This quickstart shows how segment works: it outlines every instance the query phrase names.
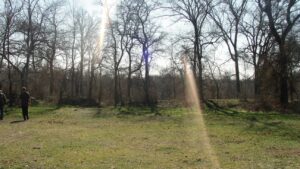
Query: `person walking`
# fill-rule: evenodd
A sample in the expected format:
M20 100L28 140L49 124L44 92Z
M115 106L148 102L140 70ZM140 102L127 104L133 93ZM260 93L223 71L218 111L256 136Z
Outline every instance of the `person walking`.
M2 90L0 90L0 120L3 120L4 114L4 106L6 103L6 97Z
M29 119L28 110L29 105L30 101L30 95L26 88L27 87L22 87L22 91L20 97L21 101L21 105L24 122L25 121Z

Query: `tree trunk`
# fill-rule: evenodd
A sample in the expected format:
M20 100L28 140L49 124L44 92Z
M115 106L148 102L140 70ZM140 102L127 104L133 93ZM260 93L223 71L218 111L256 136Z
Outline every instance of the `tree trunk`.
M53 61L51 57L51 60L49 64L51 65L49 65L50 67L50 83L49 90L50 96L52 96L54 91L54 74L53 65Z
M79 93L82 97L83 95L83 66L84 58L83 43L82 45L83 41L82 43L83 40L81 40L81 48L80 57L81 59L80 64L80 68L79 83Z
M204 100L203 91L203 80L202 75L203 77L202 63L201 58L198 58L198 63L199 61L198 66L198 72L199 70L198 74L199 72L198 79L198 91L200 102L201 104Z
M237 90L236 97L239 98L240 98L241 90L240 84L239 69L239 60L236 52L235 57L235 61L234 59L235 64L236 78L236 92Z
M65 76L67 76L65 71L63 78L63 79L61 83L59 94L59 98L58 102L59 104L62 103L63 96L64 92L66 89L67 77Z
M150 105L149 90L149 79L150 81L149 76L149 56L148 49L146 45L143 45L143 52L145 63L145 80L144 84L145 98L145 103L148 107Z
M176 89L176 75L174 72L173 77L173 99L175 100L177 96Z
M9 95L9 105L10 107L13 106L13 100L12 87L13 85L11 73L11 67L9 62L7 66L8 70L8 74L9 88L8 97ZM8 40L8 46L7 50L8 52L7 57L8 61L10 59L9 50L9 42Z
M74 67L75 65L73 56L72 55L72 59L71 63L72 61L71 74L71 96L73 97L74 96L74 92L75 78L75 68Z
M254 90L255 98L258 98L260 95L260 80L258 66L256 65L254 65L254 77L255 75L254 80Z
M288 68L287 63L288 63L285 50L285 43L281 43L280 46L280 64L280 101L281 105L285 108L287 106L288 102Z
M92 99L93 86L94 78L94 69L92 65L91 70L91 75L89 83L89 87L88 98L91 99Z
M102 70L100 67L99 80L99 91L98 95L99 107L103 106L102 105L102 94L103 96L102 87Z
M127 51L129 59L128 73L127 80L127 97L128 101L127 99L127 104L130 105L132 101L131 98L131 85L132 81L131 83L132 69L132 60L131 53L128 51Z
M127 84L127 103L129 106L132 102L131 90L132 86L132 76L133 72L137 71L139 69L133 70L132 69L132 57L131 52L133 45L131 46L127 49L126 47L126 50L128 55L129 61L128 69Z
M123 106L124 105L123 96L122 98L123 93L122 95L121 81L119 71L118 72L118 96L120 105Z
M71 94L72 98L74 96L75 84L75 49L76 35L76 31L75 29L77 28L72 28L74 29L72 33L73 37L71 38L73 38L71 51L71 62L72 64L71 69Z
M289 84L290 99L291 102L294 102L294 96L295 90L294 89L293 80L291 79L292 77L292 75L290 75Z
M196 70L194 70L194 76L195 78L198 77L198 83L197 85L198 89L198 94L200 105L203 105L201 104L204 100L203 91L203 80L202 73L203 75L202 64L202 47L200 45L199 34L199 30L196 22L193 24L194 26L195 39L194 46L194 52L195 64L198 65L198 75L197 77ZM197 62L195 61L198 61L198 64L196 64ZM196 78L195 80L197 81Z
M3 63L3 55L0 60L0 72L1 74L1 70Z
M49 88L50 92L50 96L52 96L54 92L54 62L56 53L57 37L57 27L58 26L54 25L54 37L51 48L52 48L52 50L50 58L50 86ZM55 21L55 18L54 19Z
M127 103L129 106L132 102L131 95L131 66L130 64L129 71L127 79L127 99L128 99Z
M115 66L114 73L114 106L116 107L117 106L119 101L118 96L118 71L116 67Z

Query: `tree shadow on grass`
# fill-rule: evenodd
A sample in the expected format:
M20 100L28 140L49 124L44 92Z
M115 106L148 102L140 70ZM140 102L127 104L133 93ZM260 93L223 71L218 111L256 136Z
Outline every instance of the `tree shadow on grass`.
M105 110L101 108L100 108L98 109L97 110L97 111L94 115L93 117L96 118L110 118L115 116L116 114L112 111L109 109L106 110L105 108Z
M241 113L239 112L238 111L226 108L220 106L215 102L211 100L207 100L205 103L205 104L207 107L209 109L215 112L216 113L222 113L229 116L237 116Z
M282 121L274 121L268 122L264 121L260 121L254 125L250 126L247 128L244 129L248 131L253 131L258 134L265 135L274 135L282 137L286 138L284 139L299 141L300 139L300 131L295 128L294 128Z
M205 103L209 111L217 114L229 116L233 118L238 118L242 120L251 121L257 121L258 119L266 121L269 120L273 119L276 120L291 120L295 119L295 118L300 120L300 116L297 114L282 114L274 112L263 112L241 111L233 109L220 106L216 103L213 101L209 100ZM271 122L270 125L277 125L278 122Z
M46 114L51 113L61 108L62 107L56 106L33 106L29 107L29 116L32 115L42 115ZM22 114L22 111L20 107L12 107L6 110L6 115L12 116L15 117L20 117L18 116Z
M47 107L42 107L42 106L40 107L32 107L29 113L31 114L38 115L42 115L46 114L51 113L63 107L59 106Z
M136 116L142 116L154 114L155 115L161 115L157 109L154 109L154 110L150 107L119 107L115 108L99 108L96 114L95 113L95 117L101 118L110 117L116 116L117 117Z
M157 108L153 109L152 107L141 106L139 107L122 107L112 108L114 107L106 108L99 108L93 117L96 118L104 119L111 118L116 118L120 119L138 121L136 122L145 121L167 121L171 120L174 121L178 121L182 119L171 115L163 112L165 111L161 108Z
M240 121L247 124L244 126L239 126L244 128L244 132L254 132L261 135L274 135L282 137L293 140L300 140L300 131L295 128L290 124L290 120L300 119L298 115L287 114L283 114L272 112L244 112L222 107L216 103L212 101L207 101L206 103L207 107L210 111L207 112L212 112L217 115L225 116L229 117L233 120L233 124L242 125L241 123L237 123L234 121Z

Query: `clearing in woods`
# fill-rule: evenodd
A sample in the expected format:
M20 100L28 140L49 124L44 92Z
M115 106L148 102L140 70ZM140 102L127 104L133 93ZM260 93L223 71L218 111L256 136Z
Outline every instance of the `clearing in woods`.
M47 107L32 107L29 122L19 122L22 118L19 109L11 109L4 120L0 122L0 168L123 168L211 168L210 160L206 157L200 135L201 129L197 123L197 116L186 108L159 108L160 115L156 115L146 108L123 108L119 109L109 108L98 109L94 108L83 108L65 107L61 108ZM221 168L300 168L300 115L284 115L276 113L250 112L230 110L219 111L205 110L204 117L211 145L219 160Z

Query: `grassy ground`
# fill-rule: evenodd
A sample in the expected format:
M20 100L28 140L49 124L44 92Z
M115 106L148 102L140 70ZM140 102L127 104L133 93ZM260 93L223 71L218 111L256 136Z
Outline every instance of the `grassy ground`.
M197 115L184 108L172 108L159 110L160 115L154 115L150 110L133 108L131 110L107 108L103 109L89 108L78 108L66 107L57 109L53 107L32 107L30 111L30 120L26 122L18 122L22 119L20 110L16 109L10 110L4 121L0 121L0 168L144 168L212 168L207 156L199 133L203 131L196 122ZM222 168L289 168L293 169L300 168L300 115L285 115L274 113L250 112L227 110L218 111L206 110L204 116L212 146L217 155Z

